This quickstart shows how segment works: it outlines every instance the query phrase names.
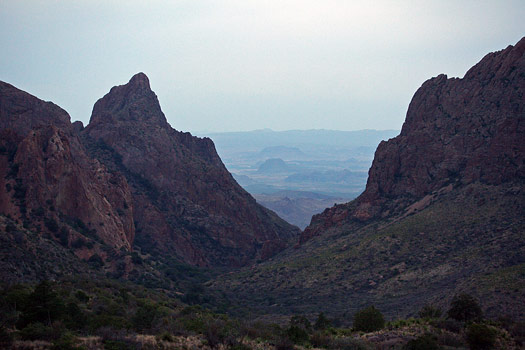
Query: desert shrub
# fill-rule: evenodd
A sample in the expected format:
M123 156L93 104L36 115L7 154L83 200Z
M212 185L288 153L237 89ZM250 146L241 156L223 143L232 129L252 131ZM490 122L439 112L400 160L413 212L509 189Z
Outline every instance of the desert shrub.
M135 344L122 340L106 340L102 343L104 343L104 349L107 350L135 350L136 348Z
M54 290L52 284L48 281L42 281L37 285L32 293L28 296L25 304L22 308L20 318L17 323L18 327L22 328L31 323L43 323L50 326L53 321L60 319L63 314L65 307L62 300Z
M373 306L370 306L357 312L354 316L353 328L357 331L371 332L379 330L383 328L385 324L384 318L381 312Z
M411 340L404 346L404 350L439 350L440 348L437 341L437 337L432 334L425 334Z
M85 246L86 245L86 241L82 238L79 237L72 242L71 247L75 249L79 249Z
M371 348L364 342L364 341L350 337L343 337L339 338L334 338L331 342L328 349L343 350L367 350Z
M291 341L295 344L305 344L309 341L309 336L308 332L304 329L298 326L294 325L292 325L287 329L286 334Z
M438 344L444 346L458 348L462 348L466 347L466 344L462 337L458 334L456 334L448 332L443 332L437 335L437 337Z
M277 324L268 324L261 322L254 322L256 323L247 324L244 328L244 332L249 338L254 339L261 339L269 341L275 339L275 338L283 335L284 333L281 327Z
M295 348L294 344L289 338L285 336L282 336L278 338L275 344L275 349L278 350L294 350Z
M32 341L37 340L48 340L52 332L52 328L43 324L39 322L29 324L18 332L18 337L23 340L28 340Z
M75 345L76 340L74 336L70 333L69 332L65 333L59 338L54 341L51 347L51 350L79 350L84 349Z
M469 345L470 349L476 350L481 349L489 349L493 348L496 341L497 334L495 329L491 327L484 324L474 323L468 326L466 330L466 338Z
M314 324L313 328L316 330L323 330L328 328L331 327L331 321L321 312L318 316Z
M6 224L5 231L6 232L12 232L16 230L16 226L13 223L9 222Z
M134 328L138 331L142 331L150 329L152 326L153 322L159 313L158 306L154 304L148 303L144 303L146 304L140 306L137 310L135 314L132 318L132 323Z
M131 256L132 260L132 263L137 265L141 265L143 264L143 260L140 255L136 252L132 252Z
M310 321L304 316L300 315L296 315L291 317L289 324L291 326L295 326L300 328L306 331L307 332L311 332L312 328Z
M11 348L11 346L13 342L13 334L6 329L5 327L0 327L0 348L4 348L6 349Z
M52 218L46 218L44 219L44 223L46 227L49 231L54 233L58 232L59 226L55 219L51 217Z
M316 332L310 337L310 341L311 345L317 348L329 348L331 344L332 340L331 336L327 334L324 332L318 332L320 331Z
M64 316L64 323L68 329L78 330L83 328L87 323L87 318L85 314L76 303L71 302L66 305Z
M475 298L468 294L459 294L454 297L451 303L451 307L448 311L448 317L456 320L465 322L472 321L481 320L482 316L482 311L480 306L478 302Z
M88 262L91 266L95 268L99 268L103 266L104 264L103 260L102 259L99 255L95 253L95 254L91 256L88 260Z
M228 335L228 330L224 321L220 320L211 320L206 323L204 332L204 336L206 340L208 345L213 349L218 348L220 345L225 343Z
M165 331L155 337L159 340L162 341L173 342L174 340L173 336L168 332Z
M79 301L83 303L88 302L90 298L89 297L84 291L80 290L78 290L75 294L75 298Z
M427 319L433 319L440 318L442 314L442 310L439 308L435 306L431 305L425 305L419 312L418 314L420 318Z
M515 323L510 327L510 333L520 347L521 346L525 343L525 321L519 321Z
M237 343L229 347L229 350L251 350L253 349L249 346L243 343Z
M110 327L117 330L122 329L127 329L131 328L130 322L124 317L120 316L116 316L104 313L99 315L93 315L89 318L88 323L88 327L90 331L95 331L101 328Z
M437 328L446 330L450 332L457 333L458 333L462 330L463 326L461 322L454 319L439 319L437 320L433 320L429 323L433 326Z

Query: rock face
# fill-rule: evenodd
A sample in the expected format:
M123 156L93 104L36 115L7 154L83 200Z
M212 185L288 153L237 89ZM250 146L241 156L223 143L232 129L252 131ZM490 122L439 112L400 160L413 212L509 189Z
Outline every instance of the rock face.
M243 265L256 259L264 259L285 248L290 240L299 234L299 230L279 218L272 212L257 204L254 199L237 184L224 166L216 152L213 142L207 138L198 138L171 128L162 112L156 96L150 88L148 78L142 73L138 73L125 85L113 87L110 92L95 104L89 125L81 133L81 137L91 154L111 169L123 173L132 188L134 215L137 235L136 242L143 249L150 249L175 255L189 263L204 266L226 265L231 266Z
M494 185L509 182L523 183L525 176L525 105L524 101L525 85L525 37L515 45L498 52L488 54L461 79L455 78L449 79L443 74L424 83L412 99L400 135L386 142L381 142L377 148L365 192L352 203L332 207L314 218L301 237L302 243L328 228L352 221L366 222L372 219L420 209L439 191L449 191L449 185L458 186L476 182Z
M22 222L29 228L44 231L61 237L63 244L70 245L73 237L80 235L80 231L89 232L103 242L116 249L131 250L135 232L133 220L131 193L126 181L121 175L110 173L97 161L89 158L71 126L69 115L59 107L49 102L45 102L8 84L0 81L0 212Z

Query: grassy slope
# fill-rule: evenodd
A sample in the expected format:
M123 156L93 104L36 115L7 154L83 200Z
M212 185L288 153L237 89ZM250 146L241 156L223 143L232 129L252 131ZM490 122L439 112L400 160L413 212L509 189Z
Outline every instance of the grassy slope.
M424 209L400 220L381 221L356 229L355 223L333 229L308 242L299 249L290 249L272 260L236 273L224 275L209 284L211 288L225 293L240 306L247 306L259 314L300 314L312 315L324 311L347 322L355 311L369 304L375 304L391 318L411 315L426 303L433 303L446 308L452 296L458 292L468 292L480 298L488 314L509 314L521 318L525 318L525 310L521 300L525 300L525 194L519 186L490 186L472 184L441 195Z

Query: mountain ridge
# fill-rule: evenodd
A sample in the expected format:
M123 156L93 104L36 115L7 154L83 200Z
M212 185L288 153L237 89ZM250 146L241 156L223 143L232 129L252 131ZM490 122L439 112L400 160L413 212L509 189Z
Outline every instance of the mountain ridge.
M0 185L0 214L34 232L38 232L72 250L79 260L101 259L110 271L121 270L125 276L136 267L127 255L138 249L139 254L156 253L178 259L183 263L202 266L241 266L257 259L264 260L290 244L300 231L260 205L235 182L222 163L211 140L172 129L165 117L144 73L138 73L126 84L114 87L94 105L91 121L85 128L80 122L71 123L68 113L51 102L45 102L7 83L0 82ZM243 203L242 209L237 209L237 203Z
M492 184L525 177L525 167L524 162L525 146L521 138L525 132L523 98L524 91L525 38L499 52L488 54L467 72L463 79L455 78L449 79L442 74L425 82L415 94L410 104L400 135L388 141L381 142L377 148L365 190L353 203L354 208L336 206L313 218L311 226L307 228L301 238L302 242L319 233L315 226L325 227L343 220L367 220L383 215L390 215L392 210L399 210L448 185L457 181L468 183L479 180ZM506 166L512 162L517 166ZM395 204L388 198L395 198Z
M369 174L366 190L354 201L334 206L313 217L310 224L302 233L300 243L265 262L229 275L222 275L210 282L210 288L225 293L256 314L262 314L271 319L281 315L302 314L313 319L320 310L333 317L344 319L366 306L375 305L390 319L415 315L415 310L429 304L444 308L455 294L468 293L481 300L487 315L495 316L503 314L520 319L525 319L525 311L523 307L525 278L525 179L524 175L525 163L525 42L524 38L515 45L487 56L470 70L464 79L448 79L443 75L427 80L413 97L400 135L378 145Z

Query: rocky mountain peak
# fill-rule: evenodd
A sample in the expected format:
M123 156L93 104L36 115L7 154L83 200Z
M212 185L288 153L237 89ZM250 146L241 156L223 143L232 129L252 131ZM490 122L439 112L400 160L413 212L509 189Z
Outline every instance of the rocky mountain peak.
M160 106L159 102L155 93L151 90L148 77L143 73L136 73L127 84L113 87L110 92L96 102L93 109L90 124L94 125L108 122L118 124L122 122L129 123L134 123L141 125L168 127L168 124Z
M149 82L149 78L143 72L139 72L132 77L129 82L129 85L139 89L151 90L150 87Z
M93 155L109 168L123 173L132 187L137 233L137 244L145 249L149 246L176 256L191 264L212 266L219 265L233 266L246 264L257 259L266 259L287 246L300 232L298 228L290 225L268 210L258 205L254 199L238 185L224 166L211 140L175 130L168 124L155 94L150 90L148 79L142 72L132 77L127 84L115 87L95 104L90 123L80 134Z
M68 130L71 126L69 113L53 103L40 100L28 93L18 89L10 84L0 81L0 129L10 129L21 135L25 135L34 128L50 125L54 125L64 130Z
M326 229L353 220L362 221L394 215L404 215L411 206L425 199L426 206L441 191L477 182L493 185L524 180L525 176L525 114L525 37L514 46L487 55L466 73L464 78L448 78L443 74L426 81L415 94L409 106L405 122L399 136L380 143L377 149L364 193L351 203L334 207L313 218L311 225L307 227L302 237L304 241Z

